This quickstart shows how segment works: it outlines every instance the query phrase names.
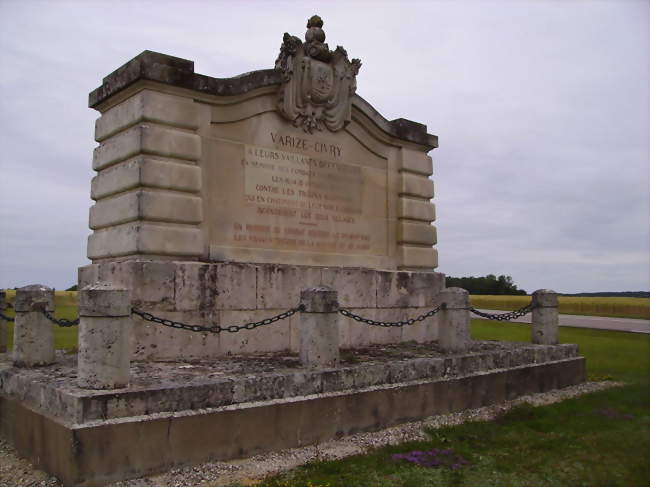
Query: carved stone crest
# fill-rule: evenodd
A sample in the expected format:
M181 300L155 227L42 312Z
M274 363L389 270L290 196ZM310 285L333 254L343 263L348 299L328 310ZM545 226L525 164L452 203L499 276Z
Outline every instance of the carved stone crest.
M283 80L279 93L278 108L280 113L296 126L301 126L305 132L311 133L315 130L323 130L324 125L331 131L338 131L351 121L351 99L356 90L356 78L362 62L358 59L349 60L347 53L343 47L337 46L336 50L330 51L325 41L322 18L315 15L308 20L304 43L298 38L285 33L278 58L274 66L283 72Z

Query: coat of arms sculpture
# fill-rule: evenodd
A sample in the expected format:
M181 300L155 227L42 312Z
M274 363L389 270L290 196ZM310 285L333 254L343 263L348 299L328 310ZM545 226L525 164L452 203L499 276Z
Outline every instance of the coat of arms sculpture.
M304 43L298 38L285 33L283 37L283 42L275 67L283 72L283 81L279 93L278 109L281 114L296 126L302 127L305 132L313 133L314 130L323 130L324 126L334 132L341 129L351 121L351 99L356 90L356 78L362 62L357 58L350 61L344 48L339 46L332 52L325 42L325 34L322 28L323 22L319 16L314 15L308 20Z

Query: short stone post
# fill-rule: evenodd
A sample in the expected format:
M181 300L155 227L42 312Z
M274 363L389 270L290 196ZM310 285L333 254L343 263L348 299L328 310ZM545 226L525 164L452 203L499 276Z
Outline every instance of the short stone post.
M15 316L13 358L14 365L18 367L28 367L51 364L55 362L55 355L53 323L44 315L44 311L54 313L54 290L44 285L35 284L22 287L16 291L15 308Z
M0 315L0 353L4 353L7 352L7 323ZM0 290L0 313L4 315L6 308L6 293L4 290Z
M533 307L532 314L532 343L536 344L553 345L559 343L558 297L555 291L545 289L541 289L534 292L532 296L532 303Z
M79 293L79 343L77 384L82 388L93 389L116 389L128 386L130 373L132 329L130 290L109 283L94 283L83 288Z
M300 360L303 365L313 368L335 367L339 365L338 295L337 291L325 286L301 290L300 302L303 307L300 319Z
M445 351L464 351L469 347L470 341L470 333L469 294L467 290L461 288L453 287L442 290L440 294L441 301L443 305L441 321L439 328L439 332L438 341L441 348Z

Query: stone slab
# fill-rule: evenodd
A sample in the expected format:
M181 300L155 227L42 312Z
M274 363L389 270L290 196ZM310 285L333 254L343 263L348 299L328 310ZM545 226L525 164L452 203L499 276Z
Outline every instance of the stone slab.
M260 394L260 400L220 406L169 412L86 421L82 424L64 421L10 393L0 394L0 432L13 443L20 454L32 460L39 467L58 477L68 486L93 486L159 472L181 465L188 465L209 461L247 457L269 451L312 444L363 431L371 431L430 416L484 406L520 396L569 386L585 381L585 358L574 356L570 358L489 370L461 375L413 380L417 376L395 363L390 372L406 382L359 387L344 369L313 371L320 376L320 381L304 377L306 383L321 384L312 394L273 399L267 393L287 385L281 374L261 376L259 380L248 378L240 383L239 394L249 399L252 393ZM441 367L428 368L420 358L412 370L449 371L464 365L458 357L446 357ZM387 377L373 374L374 380L380 382ZM366 364L376 371L385 371L386 367L376 367ZM177 392L176 398L184 396Z

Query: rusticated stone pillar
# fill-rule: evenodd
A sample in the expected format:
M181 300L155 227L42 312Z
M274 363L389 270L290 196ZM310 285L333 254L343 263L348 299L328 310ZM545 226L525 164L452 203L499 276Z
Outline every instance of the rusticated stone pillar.
M532 315L532 342L536 344L553 345L559 343L558 303L558 297L555 291L545 289L541 289L534 292L532 296L532 302L533 306Z
M91 389L114 389L127 386L129 382L131 354L131 343L132 327L130 290L108 283L94 283L82 289L79 294L79 311L80 321L79 330L78 383L79 387Z
M338 294L336 290L324 286L302 290L300 302L304 308L301 313L300 324L300 360L303 365L314 368L331 367L336 367L339 363Z
M440 347L445 351L463 351L467 349L470 343L470 325L469 302L469 293L465 289L452 287L443 290L440 294L441 301L444 307L441 313L442 317L438 337Z
M54 312L54 290L44 285L36 284L22 287L17 290L14 308L16 312L14 332L13 363L17 367L29 367L54 363L55 359L54 337L53 324L42 312Z

